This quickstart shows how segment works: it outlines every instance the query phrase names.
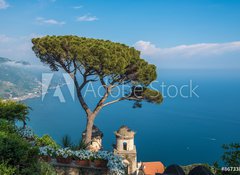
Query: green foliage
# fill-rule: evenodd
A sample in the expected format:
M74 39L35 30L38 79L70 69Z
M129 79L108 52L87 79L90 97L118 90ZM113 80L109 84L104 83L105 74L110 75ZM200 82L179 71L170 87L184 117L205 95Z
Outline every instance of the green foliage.
M8 165L6 164L8 163L0 163L0 175L14 175L14 174L16 170L17 169Z
M143 99L148 102L153 103L160 104L163 100L163 98L160 92L147 88L137 86L133 86L132 88L132 92L130 96L131 97L133 97L135 99L139 99L140 102L141 100L142 99ZM134 104L137 105L137 103ZM141 107L140 105L139 107Z
M69 148L73 146L73 144L71 140L71 137L68 135L64 135L66 136L63 136L61 141L63 141L61 143L63 147L64 148L68 148L69 146Z
M72 142L72 140L70 136L68 135L66 135L62 137L61 144L63 148L70 148L72 150L77 150L88 149L86 148L90 145L88 144L86 144L82 139L80 140L79 141L77 144Z
M40 171L39 175L57 175L56 171L55 170L51 164L50 166L50 164L43 161L39 161L38 163L38 167L40 168L39 172Z
M16 174L32 174L30 173L37 168L35 166L37 161L38 149L34 147L29 143L17 134L15 133L9 133L2 131L0 133L0 163L3 163L7 161L7 164L12 167L16 167Z
M78 144L72 144L71 149L74 150L83 150L88 149L86 148L90 145L88 144L87 144L81 139Z
M47 36L40 38L36 38L32 39L33 47L32 49L42 62L48 64L53 71L57 71L59 68L63 68L67 73L71 73L75 71L86 72L91 75L95 75L100 79L108 79L109 84L119 84L140 85L144 87L148 86L151 82L155 80L157 76L156 70L156 66L148 63L144 59L140 58L140 52L135 49L135 48L127 46L123 44L111 42L111 41L74 36L68 35L70 36ZM146 98L148 102L152 99L150 98ZM145 97L150 93L151 91L147 92ZM157 103L162 102L158 98Z
M25 124L28 119L27 114L28 116L29 111L29 107L21 103L13 101L8 100L6 101L0 99L0 119L3 119L8 120L13 122L18 121L20 121L24 123Z
M142 106L142 100L144 100L150 103L158 104L162 103L163 99L163 98L160 92L158 91L153 90L148 88L137 86L133 86L132 89L131 94L128 96L131 101L133 99L135 102L133 106L133 108L141 108Z
M222 160L224 164L224 167L239 167L240 163L240 144L238 143L234 143L230 144L225 144L222 146L225 151L222 157ZM222 175L226 175L224 174L231 175L239 175L239 171L231 171L225 172L221 171L221 168L220 168L218 163L216 162L214 165L215 169L216 167L217 174Z
M18 118L24 119L28 112L28 107L22 104L16 102L8 101L4 101L0 100L0 116L1 116L0 121L0 175L55 175L56 173L51 165L38 161L38 156L39 148L36 146L34 146L25 139L19 135L19 129L15 125L14 121L20 119ZM48 145L53 147L58 146L51 137L45 134L43 137L37 139L37 145Z
M34 140L36 140L36 145L40 147L45 146L50 146L50 147L55 149L59 148L59 145L53 140L51 136L47 135L43 135L42 137L38 137Z
M127 78L135 80L144 84L148 84L152 81L156 79L156 67L147 63L147 62L140 58L140 52L136 50L132 47L129 47L123 44L111 42L112 41L106 40L94 39L75 36L44 36L46 37L32 39L33 46L33 50L37 56L41 59L42 62L49 64L52 70L58 70L59 63L61 66L67 62L71 61L76 60L79 65L85 68L85 70L90 69L95 71L102 75L110 75L114 74L119 75L133 75Z
M234 143L227 145L223 145L223 148L225 151L224 155L222 156L222 160L225 162L226 166L237 167L240 165L240 144L238 143Z
M14 124L13 126L13 123L9 121L4 119L0 119L0 131L8 133L16 133L17 132L17 128Z
M160 104L163 100L163 98L160 92L152 90L153 89L146 89L143 93L143 98L148 102L150 102Z

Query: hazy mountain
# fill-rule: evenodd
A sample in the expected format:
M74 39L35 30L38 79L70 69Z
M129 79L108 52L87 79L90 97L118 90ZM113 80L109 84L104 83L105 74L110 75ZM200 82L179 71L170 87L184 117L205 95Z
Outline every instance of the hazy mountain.
M25 61L14 61L10 59L6 58L0 57L0 98L13 98L27 96L35 96L40 93L41 84L40 79L41 81L41 74L44 68L44 67L32 65L29 63Z

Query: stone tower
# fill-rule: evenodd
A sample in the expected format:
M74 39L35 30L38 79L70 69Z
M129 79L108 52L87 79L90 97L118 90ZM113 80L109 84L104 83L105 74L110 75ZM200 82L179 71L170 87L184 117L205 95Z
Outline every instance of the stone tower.
M127 166L126 171L127 174L135 174L137 169L137 154L136 147L134 144L134 138L135 132L131 130L126 126L122 126L119 130L115 132L116 138L116 145L114 145L114 153L123 157L124 158L124 162Z
M102 142L103 134L97 126L93 125L92 134L92 139L90 145L88 145L88 148L92 151L96 152L102 149ZM86 136L86 129L82 134L82 139L84 140Z

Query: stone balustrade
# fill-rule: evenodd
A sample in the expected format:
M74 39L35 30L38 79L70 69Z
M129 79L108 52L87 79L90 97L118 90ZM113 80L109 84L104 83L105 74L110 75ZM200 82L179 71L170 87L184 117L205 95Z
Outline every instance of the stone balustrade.
M54 167L55 168L58 175L108 175L109 173L107 168L99 168L92 165L94 164L90 164L90 166L86 167L81 166L77 165L76 164L72 162L71 164L64 164L56 162L56 161L54 158L51 162L51 163Z

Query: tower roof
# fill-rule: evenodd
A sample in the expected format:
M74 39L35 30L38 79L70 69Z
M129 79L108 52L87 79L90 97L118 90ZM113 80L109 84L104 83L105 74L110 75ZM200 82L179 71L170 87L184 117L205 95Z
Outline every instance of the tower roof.
M102 139L103 135L103 134L101 130L95 125L93 125L92 132L92 138L97 137L101 137ZM86 133L86 130L82 133L83 137L85 137Z
M136 133L129 128L130 127L125 126L121 126L118 131L115 132L115 135L121 137L133 138L135 134Z

